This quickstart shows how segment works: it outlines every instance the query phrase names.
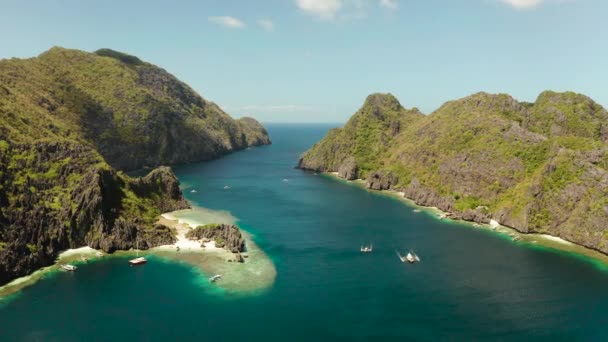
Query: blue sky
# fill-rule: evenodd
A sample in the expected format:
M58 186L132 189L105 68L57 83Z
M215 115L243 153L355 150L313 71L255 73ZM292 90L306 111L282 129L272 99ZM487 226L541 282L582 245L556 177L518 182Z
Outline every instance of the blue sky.
M360 107L367 95L374 92L392 92L407 107L418 107L428 114L446 101L481 91L510 93L519 100L533 101L541 90L571 90L587 94L601 104L608 105L608 20L608 1L600 0L278 0L253 1L243 0L158 1L154 0L90 1L77 0L13 1L0 0L0 58L35 56L54 45L91 51L105 47L129 53L162 67L189 84L204 97L217 103L235 117L251 115L265 122L343 122Z

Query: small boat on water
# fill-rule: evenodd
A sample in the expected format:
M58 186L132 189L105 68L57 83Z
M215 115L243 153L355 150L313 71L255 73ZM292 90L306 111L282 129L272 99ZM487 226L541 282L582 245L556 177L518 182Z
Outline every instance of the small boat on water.
M138 241L137 239L136 254L136 258L129 260L129 264L132 266L142 265L146 263L147 263L147 259L144 257L139 257L138 254L139 251L138 246Z
M231 187L227 185L226 186L225 184L224 189L230 189Z
M415 209L411 211L415 212L413 213L418 213L422 211L419 209Z
M129 260L129 263L133 266L141 265L147 263L147 259L144 257L137 257L137 258Z
M420 259L417 254L412 251L411 251L407 254L406 258L408 262L412 263L416 262L420 262Z
M281 180L283 181L281 182L287 182L290 180L286 178L285 178Z
M371 253L373 250L373 245L371 242L368 246L362 245L361 244L360 251L363 253Z
M103 253L98 251L97 253L96 251L96 256L99 257L103 257L104 254Z
M216 275L212 276L214 277L209 278L209 281L213 283L214 282L222 278L222 275L218 274Z
M61 268L66 271L74 271L78 268L76 266L69 264L63 264L65 265L61 265Z
M191 193L197 193L197 190L194 189L189 192Z
M413 252L412 251L408 252L406 256L401 255L397 250L396 252L401 262L407 262L411 263L420 262L420 258Z

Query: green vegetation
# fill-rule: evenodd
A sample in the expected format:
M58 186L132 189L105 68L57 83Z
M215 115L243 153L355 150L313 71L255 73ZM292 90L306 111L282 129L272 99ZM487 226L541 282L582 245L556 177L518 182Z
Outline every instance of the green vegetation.
M300 167L324 171L337 171L345 165L356 164L359 170L358 178L366 179L371 172L390 172L399 179L392 188L419 195L423 203L459 213L486 207L488 214L519 230L553 234L608 253L607 229L604 223L608 221L608 124L608 112L586 96L570 92L560 93L547 91L541 94L535 103L520 103L508 95L478 93L462 99L446 103L430 115L422 116L415 109L405 110L391 95L373 94L343 128L335 129L303 155Z

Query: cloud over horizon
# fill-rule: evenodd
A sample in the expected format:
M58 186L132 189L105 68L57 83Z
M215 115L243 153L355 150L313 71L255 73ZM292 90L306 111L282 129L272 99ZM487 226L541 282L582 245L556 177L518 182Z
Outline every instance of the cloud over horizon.
M311 15L323 20L333 20L338 12L343 6L342 0L296 0L297 6L303 11Z
M543 0L502 0L502 2L507 4L511 6L512 7L519 9L527 9L539 6L540 5L545 1Z
M236 18L229 16L210 16L212 17L208 17L209 22L211 22L224 27L229 28L243 28L246 26L244 22Z
M398 9L398 5L397 0L380 0L380 6L386 9L393 10L394 10Z

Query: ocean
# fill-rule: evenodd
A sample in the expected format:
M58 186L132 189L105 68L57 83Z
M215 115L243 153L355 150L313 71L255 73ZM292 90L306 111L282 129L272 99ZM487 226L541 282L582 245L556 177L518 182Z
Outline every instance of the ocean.
M367 191L353 184L294 168L300 154L324 136L333 125L289 125L269 124L268 129L274 144L238 152L213 161L174 167L186 196L193 205L219 211L228 211L274 262L277 274L272 284L262 291L241 293L221 290L221 286L209 284L204 274L187 264L152 256L144 267L128 267L125 257L111 257L81 266L75 273L55 272L0 304L0 341L118 341L126 340L285 341L486 340L563 340L608 341L608 272L605 266L566 252L516 243L506 237L487 230L474 229L469 224L439 221L432 213L413 211L413 207L389 196ZM402 264L395 253L414 249L423 261L416 264ZM372 242L374 253L360 254L359 246Z

